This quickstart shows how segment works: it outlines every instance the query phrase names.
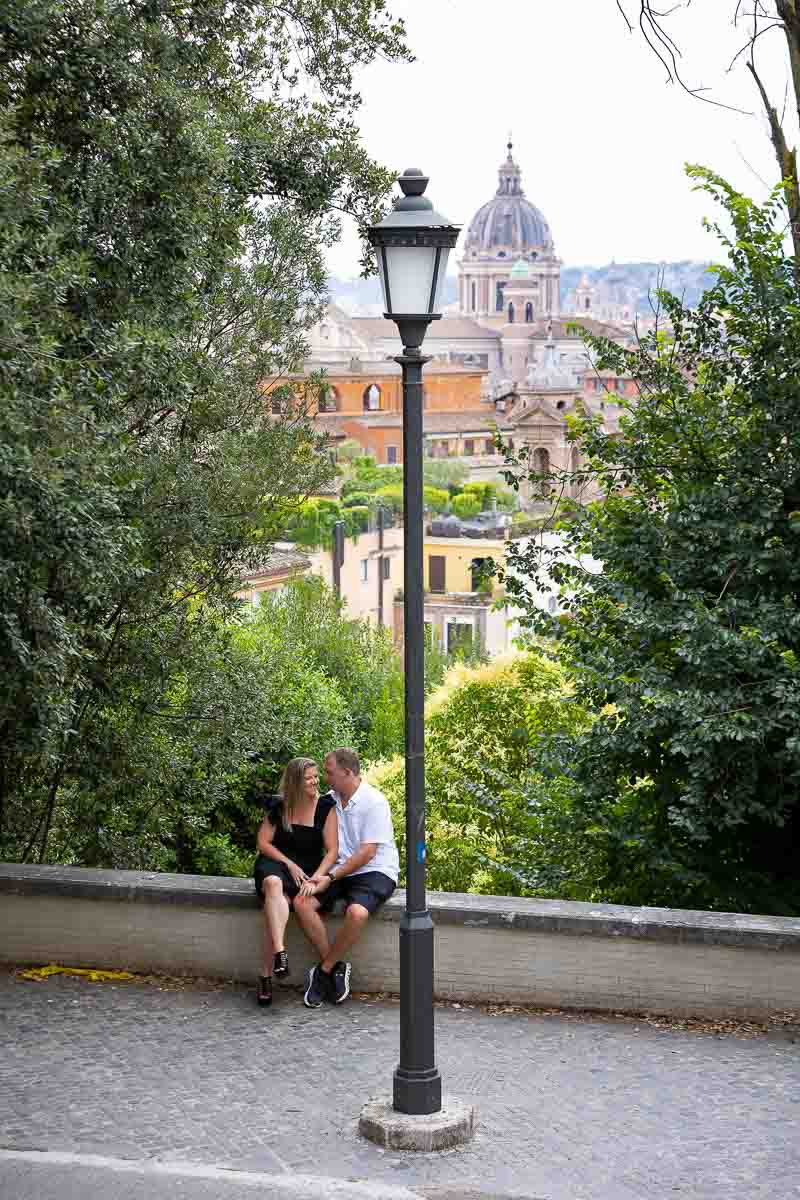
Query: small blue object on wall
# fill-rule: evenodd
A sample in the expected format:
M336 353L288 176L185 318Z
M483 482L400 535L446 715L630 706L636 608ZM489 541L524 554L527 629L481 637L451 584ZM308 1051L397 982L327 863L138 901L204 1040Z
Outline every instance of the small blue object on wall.
M426 845L423 841L417 844L417 860L419 864L425 863L426 859Z

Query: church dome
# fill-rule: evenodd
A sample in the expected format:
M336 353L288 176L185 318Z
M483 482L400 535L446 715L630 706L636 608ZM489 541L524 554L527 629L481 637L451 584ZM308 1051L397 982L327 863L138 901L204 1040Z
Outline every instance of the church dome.
M479 209L468 226L465 238L464 251L465 257L479 256L504 257L534 256L543 250L552 251L553 240L549 226L541 211L525 198L521 185L521 170L512 157L512 145L509 141L507 158L499 170L499 185L495 197Z

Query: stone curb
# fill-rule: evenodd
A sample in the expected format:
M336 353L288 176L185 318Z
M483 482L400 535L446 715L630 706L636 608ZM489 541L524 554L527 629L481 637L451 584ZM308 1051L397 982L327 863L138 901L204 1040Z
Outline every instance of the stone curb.
M800 918L672 909L454 893L430 892L427 901L436 924L569 935L615 937L675 944L691 944L800 952ZM210 909L256 909L256 898L251 881L237 878L0 863L0 894L44 896L165 904ZM400 889L378 912L376 919L398 923L405 903L405 893Z

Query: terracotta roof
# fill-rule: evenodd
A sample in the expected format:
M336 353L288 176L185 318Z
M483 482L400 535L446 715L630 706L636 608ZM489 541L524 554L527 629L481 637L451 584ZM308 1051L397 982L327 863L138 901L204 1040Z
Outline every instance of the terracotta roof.
M472 432L490 434L495 422L501 428L510 428L504 415L493 411L487 406L481 409L462 411L432 411L423 413L423 424L425 433ZM314 420L318 428L334 436L346 432L345 425L357 425L364 429L377 428L402 428L402 415L398 412L382 413L344 414L322 414Z
M261 561L258 566L250 570L242 567L242 578L248 582L253 582L261 579L288 574L296 574L309 570L312 564L311 560L305 552L296 548L288 549L273 547Z
M500 429L510 428L504 414L489 412L482 410L443 412L434 411L424 413L423 418L424 433L467 433L471 432L491 436L495 422Z
M444 317L440 320L431 323L426 334L424 345L441 340L466 339L497 340L498 334L492 329L481 325L468 317L457 316L455 317ZM353 328L360 335L369 339L388 338L395 339L399 345L400 341L395 322L382 318L371 318L353 317L351 321Z

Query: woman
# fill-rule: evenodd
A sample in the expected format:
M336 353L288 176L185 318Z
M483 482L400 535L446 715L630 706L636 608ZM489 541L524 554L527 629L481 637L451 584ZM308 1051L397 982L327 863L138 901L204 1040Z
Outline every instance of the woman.
M337 824L334 797L329 793L319 796L319 772L315 762L308 758L294 758L287 764L280 783L278 795L267 797L264 816L257 838L258 857L254 869L256 891L263 899L264 921L263 963L258 996L259 1005L266 1006L272 1003L272 976L283 978L289 974L289 966L284 944L285 931L292 902L297 895L314 895L318 885L326 878L326 872L336 862L338 850Z

